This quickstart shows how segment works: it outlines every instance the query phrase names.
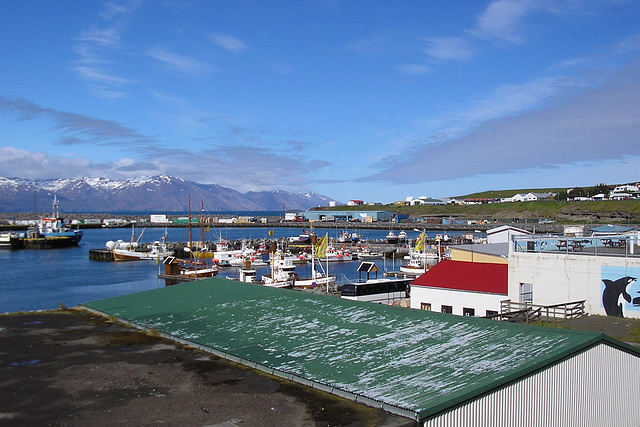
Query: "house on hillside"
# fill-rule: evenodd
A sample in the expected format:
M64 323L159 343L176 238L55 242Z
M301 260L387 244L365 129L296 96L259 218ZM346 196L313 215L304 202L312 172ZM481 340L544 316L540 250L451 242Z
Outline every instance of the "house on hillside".
M517 194L512 197L511 201L515 202L538 201L553 201L556 194L548 192L549 193L538 193L530 192L526 194Z

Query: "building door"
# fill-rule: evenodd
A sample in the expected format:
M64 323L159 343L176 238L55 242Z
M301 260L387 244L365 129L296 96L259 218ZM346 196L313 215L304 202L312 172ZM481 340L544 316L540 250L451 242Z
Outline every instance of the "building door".
M520 283L520 303L533 303L533 288L532 290L533 285L530 283Z

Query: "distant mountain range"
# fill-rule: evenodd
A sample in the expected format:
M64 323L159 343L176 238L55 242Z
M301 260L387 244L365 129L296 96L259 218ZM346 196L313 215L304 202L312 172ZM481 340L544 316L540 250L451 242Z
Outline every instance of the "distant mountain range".
M36 180L0 177L0 212L51 212L54 193L60 203L60 211L64 213L107 213L130 212L160 213L187 212L189 195L191 196L191 208L193 212L200 212L202 200L206 212L223 211L278 211L296 209L303 210L318 206L326 206L334 199L315 193L300 193L277 190L270 191L241 193L235 190L212 184L202 184L170 176L161 175L124 180L114 180L103 178L91 178Z

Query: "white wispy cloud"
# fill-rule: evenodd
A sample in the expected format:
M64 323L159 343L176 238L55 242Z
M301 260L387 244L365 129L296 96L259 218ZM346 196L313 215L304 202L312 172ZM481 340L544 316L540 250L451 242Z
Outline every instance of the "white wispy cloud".
M406 74L415 75L420 75L428 73L432 69L425 64L420 64L404 63L406 64L401 64L397 66L398 70Z
M499 0L490 4L477 20L476 27L470 32L479 37L484 38L498 39L514 43L521 43L521 37L518 32L522 25L522 22L529 12L535 8L536 2L517 0Z
M223 49L237 53L247 50L248 46L238 38L229 35L223 34L212 34L210 37L213 43L223 48Z
M147 52L148 56L159 61L184 74L195 75L200 75L205 74L211 71L209 66L191 57L184 55L176 54L159 47L155 47Z
M423 50L427 56L438 61L447 60L458 60L462 61L470 59L474 54L471 44L465 38L459 37L431 37L425 39L426 45Z
M424 182L447 179L454 179L476 175L502 173L538 168L553 168L580 163L619 160L640 155L640 145L637 141L640 129L640 63L636 63L607 76L600 74L593 75L588 83L582 81L572 84L557 78L541 79L519 86L505 86L497 90L477 107L459 115L459 121L446 124L442 129L434 129L420 141L412 141L411 149L375 166L382 172L362 179L398 183L409 180ZM407 159L428 159L429 169Z
M109 3L104 4L100 14L101 20L77 36L73 48L77 56L71 67L82 79L92 85L95 93L102 97L113 99L126 96L122 90L122 86L131 83L129 79L120 77L115 70L117 66L113 54L118 52L124 48L121 36L127 25L130 17L140 4L136 0L120 5Z

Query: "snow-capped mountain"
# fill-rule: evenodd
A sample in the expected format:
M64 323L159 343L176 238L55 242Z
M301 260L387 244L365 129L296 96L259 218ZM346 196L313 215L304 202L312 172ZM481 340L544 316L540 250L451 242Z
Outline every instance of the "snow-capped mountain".
M88 178L41 180L33 180L0 177L0 212L47 212L51 210L53 197L56 194L62 212L105 213L130 212L184 212L188 210L188 195L191 195L192 210L199 212L202 200L206 211L279 211L293 209L303 210L317 206L327 206L332 199L315 193L299 193L277 190L265 192L249 192L244 194L232 189L213 184L202 184L170 176L161 175L150 177L141 177L125 180L114 180L103 178Z

